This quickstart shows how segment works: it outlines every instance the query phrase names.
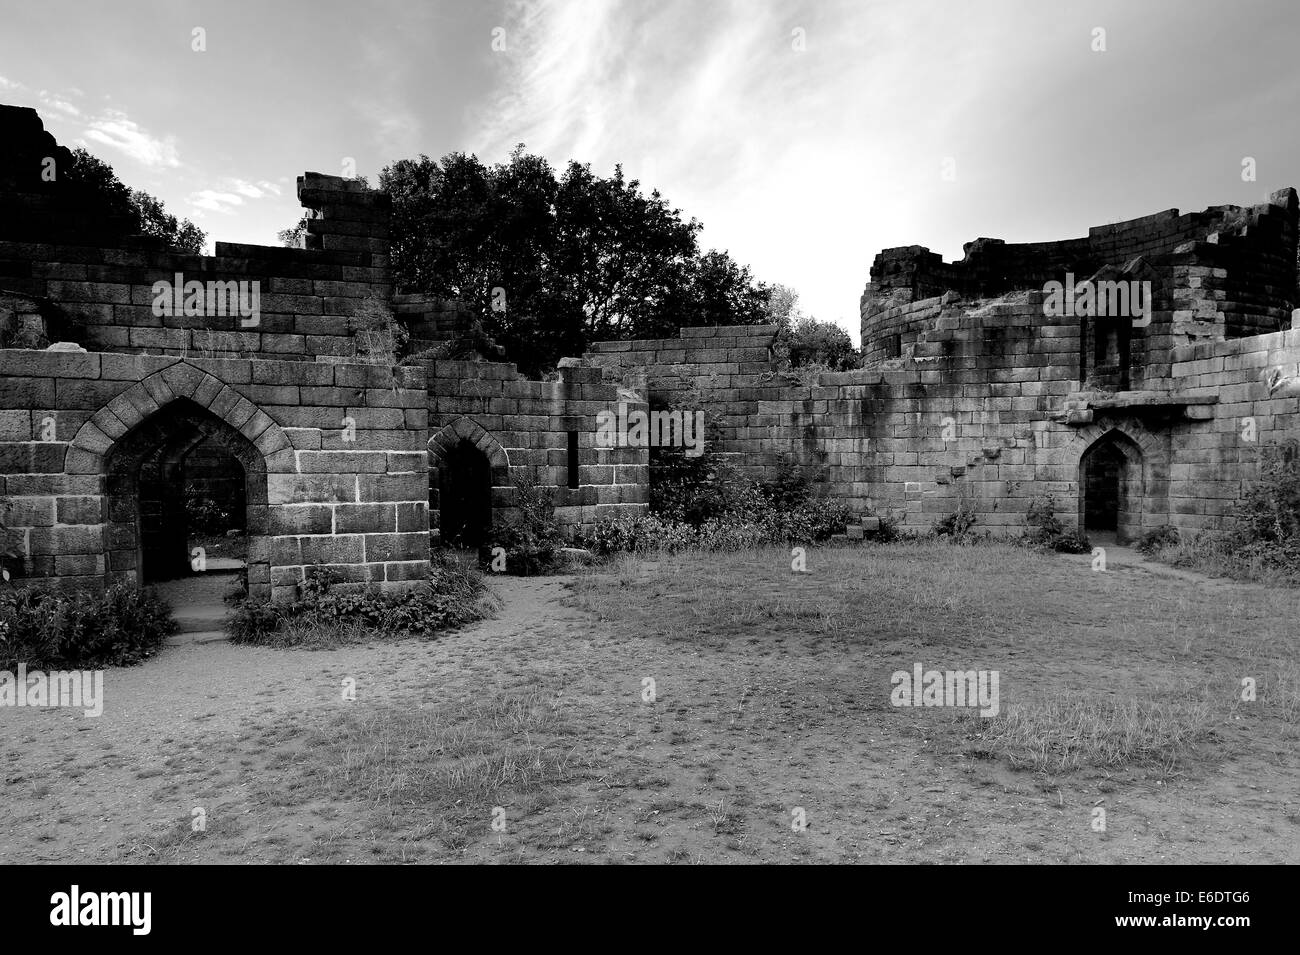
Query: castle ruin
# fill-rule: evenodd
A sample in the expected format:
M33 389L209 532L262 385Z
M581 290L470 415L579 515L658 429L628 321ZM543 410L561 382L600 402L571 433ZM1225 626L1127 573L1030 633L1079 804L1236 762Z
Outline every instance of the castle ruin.
M1265 447L1296 434L1300 332L1291 328L1297 301L1297 194L1289 188L1250 208L1223 206L1184 216L1172 211L1092 229L1085 238L1024 245L979 238L952 264L920 246L886 250L876 257L861 304L863 369L807 376L783 368L770 326L684 328L673 340L597 342L583 357L563 361L556 381L529 381L511 365L491 360L376 361L355 318L365 301L384 301L410 332L413 348L455 337L466 325L464 308L432 296L395 294L390 270L388 198L353 181L309 172L298 179L298 196L309 215L304 249L216 243L214 256L178 255L89 216L75 191L42 179L43 162L71 163L31 109L0 109L0 501L9 503L2 533L24 580L61 587L165 579L189 566L184 487L225 488L247 534L247 577L252 595L288 600L311 566L329 566L346 584L400 589L428 576L431 540L481 541L511 513L521 483L548 489L561 522L574 528L646 510L650 454L645 447L601 447L595 439L599 413L690 399L719 416L716 450L754 477L772 477L784 461L803 465L821 493L846 500L861 514L891 513L917 531L962 507L993 533L1020 535L1032 500L1051 494L1065 523L1127 542L1162 524L1188 531L1224 528ZM257 283L257 311L188 306L190 281L233 302L242 283ZM1075 307L1076 282L1103 289L1120 308ZM159 282L179 283L173 308L157 309Z

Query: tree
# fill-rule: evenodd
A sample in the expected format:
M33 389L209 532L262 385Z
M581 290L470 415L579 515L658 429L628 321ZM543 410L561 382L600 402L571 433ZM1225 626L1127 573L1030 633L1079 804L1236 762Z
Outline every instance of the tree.
M809 367L837 372L858 366L859 356L848 333L836 323L820 321L804 313L800 307L798 293L787 285L775 284L768 288L768 295L765 304L765 320L778 327L778 344L786 350L792 368Z
M571 161L560 176L543 157L526 153L521 144L505 163L489 167L474 156L455 152L435 161L426 156L395 162L382 172L379 186L393 199L392 260L396 284L405 291L421 291L461 299L477 307L486 329L529 374L552 367L561 356L580 354L594 340L672 335L682 325L763 322L767 289L724 251L701 254L696 241L701 225L668 204L658 191L644 192L638 180L626 180L619 165L610 177L597 176L588 165Z
M787 285L777 283L768 286L768 299L766 305L766 322L777 325L779 329L787 329L805 317L798 305L798 293Z
M787 328L782 334L788 347L791 366L796 368L814 366L831 371L847 370L858 365L858 355L847 332L834 322L819 321L810 317L803 317L795 324Z
M277 238L283 247L294 248L304 248L303 239L306 233L308 218L304 214L293 228L277 231Z
M67 175L67 182L83 191L91 211L109 222L117 222L125 234L141 234L161 239L173 252L202 254L207 235L188 219L179 220L166 212L163 202L143 191L131 189L121 182L111 166L80 147L73 152L73 164Z

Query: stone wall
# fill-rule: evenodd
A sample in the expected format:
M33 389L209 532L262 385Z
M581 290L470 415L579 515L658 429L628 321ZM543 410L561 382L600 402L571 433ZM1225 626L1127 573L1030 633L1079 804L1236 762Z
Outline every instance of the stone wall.
M135 527L138 489L135 474L148 457L209 435L225 441L244 466L248 479L249 580L252 591L284 598L312 564L327 565L347 582L400 587L428 572L427 409L423 370L345 364L195 359L107 354L0 350L0 494L9 500L8 542L24 555L22 575L37 582L79 585L137 578L142 541ZM175 556L175 542L158 543ZM181 534L179 560L188 559Z
M0 334L13 343L44 331L56 350L0 349L0 495L10 500L7 537L35 581L90 585L169 572L187 561L179 497L185 456L200 446L219 446L244 468L250 582L256 593L287 599L311 565L330 566L352 586L403 587L427 574L430 536L450 525L466 541L473 507L480 537L510 518L528 484L550 492L560 521L571 528L644 511L648 499L649 449L597 446L598 414L668 405L713 412L715 449L755 479L772 479L789 462L803 466L819 493L843 499L861 512L892 512L908 529L921 530L962 507L995 533L1020 534L1031 502L1051 495L1066 525L1106 516L1122 540L1168 522L1188 530L1227 526L1233 503L1255 474L1261 446L1293 435L1300 378L1300 342L1288 328L1296 304L1298 198L1289 189L1250 209L1226 206L1182 216L1173 211L1091 230L1085 239L1019 245L976 239L961 262L947 263L921 246L887 250L877 258L862 304L864 368L836 374L792 373L777 360L774 327L685 328L673 339L596 343L582 360L565 358L555 380L529 381L505 363L464 306L429 295L391 295L387 201L355 182L309 173L299 179L299 198L310 213L301 249L217 244L215 257L173 255L111 221L87 220L77 192L39 179L40 156L68 161L31 111L0 108L0 125L17 143L0 163ZM1042 286L1069 273L1084 278L1151 282L1150 322L1047 314ZM261 293L256 322L231 314L157 314L155 282L184 278L257 283ZM370 363L357 312L371 300L390 306L424 355L409 368Z
M357 351L352 316L367 295L385 299L392 292L387 269L387 209L376 193L356 191L348 181L309 173L299 179L299 196L318 216L308 221L308 243L324 246L318 250L263 247L217 241L215 256L189 256L142 248L84 244L71 235L59 243L13 239L13 226L0 230L0 288L49 301L58 329L51 339L73 341L92 351L120 351L202 357L267 357L279 360L313 361L318 356L354 357ZM255 321L238 315L156 314L154 283L174 280L178 274L187 282L258 282L260 313Z
M494 524L506 521L516 503L520 480L534 482L551 493L557 519L571 528L590 528L596 521L640 514L648 503L649 449L597 447L597 415L602 411L616 411L620 401L630 409L646 409L644 398L604 379L600 367L562 367L557 381L531 381L518 374L513 364L439 360L422 363L428 372L431 478L430 506L436 516L440 508L440 482L445 473L446 451L467 439L487 455L493 470L491 500ZM569 473L569 434L576 434L578 472Z
M1284 261L1283 250L1295 247L1296 219L1283 194L1275 194L1268 203L1252 207L1221 206L1183 215L1174 210L1091 228L1085 238L1039 243L1006 243L1000 239L981 238L965 244L963 260L946 264L939 255L920 245L887 249L876 255L861 302L864 344L873 343L880 337L870 325L871 317L895 304L936 297L950 290L966 298L989 298L1011 290L1041 288L1047 281L1061 281L1069 271L1080 281L1106 265L1122 265L1140 256L1150 258L1171 254L1188 243L1225 235L1249 236L1252 249L1263 254L1266 261L1240 261L1246 281L1257 279L1260 285L1281 286L1283 296L1295 299L1296 261Z
M585 358L632 382L643 377L651 399L691 399L721 416L718 449L756 479L772 479L781 461L801 463L822 492L866 511L893 513L908 529L923 530L961 507L976 515L978 528L1018 535L1032 501L1051 495L1066 526L1083 521L1089 463L1109 454L1125 474L1116 530L1121 541L1167 523L1188 531L1227 527L1234 503L1257 473L1260 446L1295 435L1293 399L1271 396L1259 376L1269 368L1300 378L1292 332L1256 333L1289 326L1295 304L1296 194L1283 189L1267 204L1247 209L1223 207L1184 217L1168 213L1090 231L1089 239L1013 249L983 240L968 251L967 262L941 267L927 251L912 247L901 257L879 259L864 301L864 369L801 379L762 357L773 329L683 329L678 339L595 345ZM1151 321L1048 315L1041 285L1058 269L1076 270L1076 276L1151 281ZM958 288L1021 287L990 297Z
M431 500L437 509L448 458L473 447L485 460L484 491L495 527L511 518L521 480L551 491L559 521L574 528L646 508L649 452L642 448L596 448L596 413L640 398L603 379L600 368L567 367L555 381L527 381L510 365L479 360L429 360L405 368L371 363L357 310L371 299L392 308L417 350L466 338L474 325L467 307L429 295L391 295L388 199L354 181L308 173L298 179L298 196L309 215L300 249L217 243L214 257L165 252L154 239L126 234L124 223L86 215L87 196L67 182L41 176L45 156L66 170L72 158L47 135L34 111L0 107L0 131L9 137L0 177L0 346L43 338L71 351L0 350L0 496L10 500L7 536L22 556L20 573L37 582L88 585L184 570L183 462L196 446L216 443L245 468L250 581L253 591L287 599L310 565L326 565L350 585L404 586L428 574ZM256 283L260 306L255 317L203 308L159 315L155 283L181 281ZM492 358L499 350L475 341Z

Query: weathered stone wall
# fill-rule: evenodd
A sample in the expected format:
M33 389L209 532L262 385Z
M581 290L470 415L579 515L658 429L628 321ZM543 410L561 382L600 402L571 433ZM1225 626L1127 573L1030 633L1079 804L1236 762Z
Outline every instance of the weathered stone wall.
M942 267L925 249L879 260L863 303L865 369L804 379L781 371L750 345L770 345L773 329L683 329L678 340L596 344L586 358L630 379L643 375L651 396L689 397L722 416L719 449L755 478L770 479L782 459L804 464L823 492L866 510L893 512L910 529L922 530L962 506L976 515L979 528L1019 534L1032 501L1050 494L1067 526L1082 520L1085 459L1092 449L1113 445L1127 472L1117 530L1122 540L1167 523L1186 530L1226 527L1234 504L1256 473L1260 445L1294 434L1292 399L1270 398L1259 374L1278 365L1286 376L1299 371L1291 332L1255 333L1287 326L1296 303L1294 263L1298 206L1294 190L1283 190L1266 205L1245 209L1223 207L1188 216L1168 213L1090 231L1089 239L1013 248L981 240L962 263ZM1096 276L1151 281L1153 299L1149 325L1120 319L1047 316L1041 282L1063 279L1068 269L1080 280ZM1020 287L993 297L970 297L956 288Z
M82 244L69 234L58 243L13 239L13 225L0 231L0 288L49 300L56 314L57 331L51 338L76 342L93 351L120 351L205 357L269 357L278 360L312 361L317 356L356 356L356 340L352 319L358 304L369 295L385 299L392 292L387 269L387 208L376 193L356 191L348 181L309 173L298 181L303 204L315 204L306 239L323 249L276 248L217 242L215 257L179 255L162 251ZM155 282L175 280L176 275L203 282L258 282L260 313L255 323L235 315L155 315Z
M146 237L124 235L123 223L86 216L87 196L71 185L42 177L44 156L66 171L72 158L45 133L34 111L0 107L0 127L13 140L0 169L0 334L11 343L43 331L46 339L79 344L88 352L0 350L0 496L10 500L9 537L23 557L20 572L35 581L85 585L173 570L186 559L181 498L184 456L200 443L216 442L245 469L250 583L254 591L286 599L309 565L325 565L353 585L403 586L428 574L431 499L436 509L446 455L467 442L489 459L491 523L509 521L521 479L551 491L560 522L575 527L645 508L649 453L643 448L596 448L596 413L636 399L592 368L566 367L555 382L526 381L511 364L441 360L397 368L362 362L356 311L370 297L388 304L409 328L415 350L467 336L474 322L464 305L424 295L391 295L388 199L352 181L310 173L298 179L298 197L309 213L300 249L216 243L216 256L173 255ZM176 280L257 283L259 315L155 314L155 282ZM576 436L577 467L570 468L570 435Z
M616 411L621 400L630 409L646 409L644 399L604 379L600 367L561 367L558 381L530 381L518 374L513 364L440 360L423 363L428 372L431 472L430 504L436 516L440 505L439 486L446 451L462 440L469 440L488 456L492 467L492 503L494 524L507 520L517 501L517 485L523 478L549 490L557 517L565 526L589 528L597 521L642 513L648 501L649 455L648 448L596 446L597 415L603 410ZM578 446L578 475L569 474L569 433L576 433Z
M1040 243L1006 243L999 239L981 238L965 245L963 260L946 264L939 255L920 245L887 249L876 256L861 302L864 346L884 345L869 319L893 304L935 297L951 290L966 298L989 298L1010 290L1040 288L1048 281L1061 281L1069 271L1080 281L1106 265L1122 265L1139 256L1150 258L1170 254L1187 243L1225 234L1251 235L1252 245L1270 260L1247 263L1262 284L1283 286L1289 298L1295 298L1296 262L1284 262L1282 252L1295 245L1295 220L1276 194L1269 203L1252 207L1222 206L1183 215L1171 210L1131 220L1091 228L1086 238ZM886 356L867 353L868 360Z
M1085 239L1018 245L976 239L961 262L947 263L921 247L887 250L877 258L862 304L864 369L836 374L797 374L778 367L773 327L687 328L669 340L596 343L582 361L565 359L555 381L528 381L512 365L476 359L497 354L463 306L427 295L391 295L387 202L354 182L309 173L299 180L299 197L311 214L300 250L218 244L216 257L174 256L112 222L87 220L77 194L38 179L40 156L67 159L30 111L0 109L0 124L20 141L0 165L0 333L14 341L35 332L86 346L88 352L0 350L0 495L10 500L9 537L35 580L95 584L153 572L143 555L166 566L185 560L174 491L187 452L214 442L245 468L250 581L255 591L285 599L312 564L331 566L351 585L402 587L426 574L430 532L464 499L466 467L481 487L486 526L509 520L525 483L549 490L561 521L573 528L645 510L650 458L646 447L597 447L597 414L664 403L716 413L718 449L753 477L770 480L787 461L803 465L821 493L845 499L860 511L893 512L910 529L921 529L964 506L984 529L1019 534L1031 501L1051 494L1066 525L1084 520L1086 500L1107 504L1122 540L1167 522L1188 530L1224 527L1266 444L1293 435L1300 383L1300 333L1287 331L1296 304L1297 198L1289 189L1250 209L1227 206L1182 216L1173 211L1091 230ZM1042 285L1066 274L1152 283L1150 322L1046 314ZM262 290L258 321L248 328L238 315L155 315L153 284L181 273L184 279L256 281ZM447 344L446 355L407 368L361 362L355 312L371 296L390 303L419 349Z
M423 369L272 361L182 359L165 357L0 350L0 495L10 500L8 541L24 556L23 576L44 583L92 584L137 577L140 544L135 521L134 475L114 470L112 456L129 436L148 435L140 451L145 456L212 423L210 433L252 447L257 457L243 460L248 476L249 583L254 592L286 597L310 564L327 565L347 582L400 587L428 571L427 410ZM188 417L174 426L171 411L183 406ZM156 435L148 433L151 421L166 424Z

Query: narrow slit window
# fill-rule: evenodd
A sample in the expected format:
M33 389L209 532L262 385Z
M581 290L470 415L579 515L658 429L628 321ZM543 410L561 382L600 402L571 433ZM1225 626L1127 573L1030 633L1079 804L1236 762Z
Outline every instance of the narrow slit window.
M567 483L569 488L576 490L579 486L579 436L577 431L568 431L567 436L568 441L567 448Z

